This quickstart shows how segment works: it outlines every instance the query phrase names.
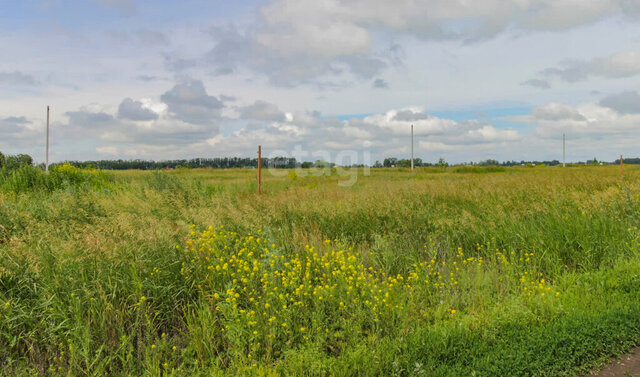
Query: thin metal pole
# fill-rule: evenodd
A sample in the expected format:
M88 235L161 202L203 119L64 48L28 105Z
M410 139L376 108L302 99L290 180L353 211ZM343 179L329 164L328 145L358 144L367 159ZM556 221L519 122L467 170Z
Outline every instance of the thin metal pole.
M51 107L47 106L47 111L46 140L46 154L45 171L48 172L49 166L49 116L50 108Z
M565 135L563 132L563 167L567 166L566 165L565 154Z
M414 148L413 143L414 145L413 136L413 123L411 126L411 169L413 172L414 168Z
M260 196L261 192L261 147L259 144L258 151L258 181L257 192Z

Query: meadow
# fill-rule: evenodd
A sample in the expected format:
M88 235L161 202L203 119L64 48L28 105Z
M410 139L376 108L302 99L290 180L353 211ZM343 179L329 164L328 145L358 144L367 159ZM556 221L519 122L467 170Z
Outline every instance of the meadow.
M312 175L291 170L275 176L265 172L261 196L256 195L256 170L179 169L171 171L104 171L57 166L47 175L32 167L0 171L0 375L100 376L105 375L210 375L567 376L582 375L640 343L640 168L626 166L624 178L615 166L566 167L459 168L371 169L368 176L360 168L355 185L338 184L346 179L331 169Z

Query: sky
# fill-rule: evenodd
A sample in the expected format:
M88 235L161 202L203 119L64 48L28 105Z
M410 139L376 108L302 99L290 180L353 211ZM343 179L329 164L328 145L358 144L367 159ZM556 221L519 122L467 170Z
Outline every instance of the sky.
M379 0L275 0L253 1L203 0L0 0L0 151L6 154L29 153L38 163L45 160L46 106L51 106L51 161L111 159L146 159L161 160L203 157L255 156L259 144L265 156L288 156L309 161L320 159L344 164L373 162L389 157L407 158L410 154L410 128L414 126L414 154L430 163L442 158L451 163L487 160L562 160L562 134L566 134L567 161L601 160L612 161L620 156L639 157L640 148L640 0Z

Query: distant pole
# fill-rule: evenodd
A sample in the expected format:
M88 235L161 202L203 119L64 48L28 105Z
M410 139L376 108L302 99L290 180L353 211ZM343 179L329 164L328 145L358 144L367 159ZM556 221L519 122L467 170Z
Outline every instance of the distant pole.
M51 107L47 106L47 115L46 134L46 156L45 167L45 171L48 172L49 164L49 118L50 108Z
M623 156L621 153L620 160L620 168L621 176L623 176Z
M261 147L259 144L258 151L258 181L257 192L259 196L261 193Z
M565 135L563 132L563 167L567 166L566 165L566 161L565 156L566 156L565 151Z
M413 123L411 126L411 169L413 172L414 168L414 152L413 143L414 145L413 138Z

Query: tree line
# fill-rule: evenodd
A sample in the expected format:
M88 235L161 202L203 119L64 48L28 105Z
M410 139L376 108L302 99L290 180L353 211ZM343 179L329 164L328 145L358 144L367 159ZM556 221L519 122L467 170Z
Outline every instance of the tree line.
M258 163L258 158L228 157L222 157L220 158L204 158L182 159L157 161L137 159L131 160L101 160L79 161L65 161L72 165L81 168L92 167L100 169L117 170L131 169L148 170L186 168L215 168L219 169L232 168L256 168ZM297 167L298 163L295 158L283 157L276 157L274 158L261 158L261 163L263 167L293 168Z
M126 160L121 159L113 160L98 160L78 161L74 160L51 164L51 166L64 163L68 163L79 168L95 168L109 170L123 170L128 169L149 170L187 168L214 168L218 169L237 168L255 168L258 164L258 158L236 157L218 157L216 158L201 158L168 160L158 161L138 159ZM261 165L266 168L281 168L290 169L294 168L333 167L335 164L320 160L313 162L305 161L301 162L292 157L277 157L273 158L261 158ZM494 159L488 159L478 162L461 163L455 165L500 166L537 165L556 166L561 164L559 160L539 161L498 161ZM0 151L0 168L13 169L26 165L33 165L34 161L32 157L26 154L5 155ZM411 167L411 160L394 157L387 157L381 161L377 161L371 166L376 168L389 167ZM446 167L450 165L441 157L437 163L424 162L421 158L414 158L414 167ZM610 162L599 162L596 158L578 164L620 164L620 158ZM624 164L640 164L640 158L624 158ZM357 164L352 167L363 167L363 164Z

